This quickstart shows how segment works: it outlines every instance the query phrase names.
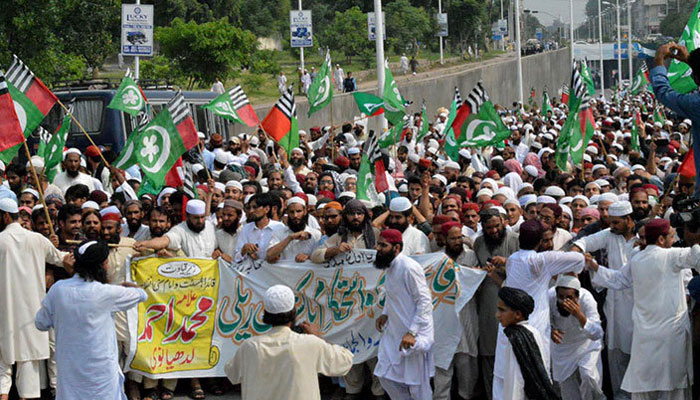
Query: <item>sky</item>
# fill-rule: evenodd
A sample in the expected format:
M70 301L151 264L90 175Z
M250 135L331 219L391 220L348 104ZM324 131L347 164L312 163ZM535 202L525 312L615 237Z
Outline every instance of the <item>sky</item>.
M541 11L535 15L543 25L547 26L551 24L556 18L542 12L546 12L555 16L561 15L561 18L564 23L569 23L569 0L524 0L524 8ZM586 0L573 0L574 10L574 16L575 26L577 26L585 20L585 10Z

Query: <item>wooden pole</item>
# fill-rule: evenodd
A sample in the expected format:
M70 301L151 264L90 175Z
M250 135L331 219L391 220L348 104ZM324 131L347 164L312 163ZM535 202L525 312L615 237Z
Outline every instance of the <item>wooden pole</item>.
M331 129L329 138L331 143L331 159L335 161L335 151L334 138L335 138L333 122L333 114L332 97L329 105L330 109L330 129Z
M207 174L208 180L212 178L211 174L207 166L206 167L206 162L204 162L203 152L201 146L200 148L200 143L197 143L197 148L204 163L204 169L205 169Z
M109 167L110 165L104 157L101 150L99 148L94 142L90 136L83 127L77 119L60 100L57 99L58 104L61 106L76 124L82 132L92 145L98 149L100 157L106 166Z
M126 244L108 243L108 246L112 248L133 248L133 244ZM69 239L65 241L68 244L80 244L83 242L79 240L73 240ZM154 251L154 249L150 248L145 248L152 251Z
M52 234L56 233L53 226L51 217L46 204L42 188L37 174L32 161L30 152L26 140L23 141L23 146L27 155L34 180L35 180L37 189L39 193L41 202Z

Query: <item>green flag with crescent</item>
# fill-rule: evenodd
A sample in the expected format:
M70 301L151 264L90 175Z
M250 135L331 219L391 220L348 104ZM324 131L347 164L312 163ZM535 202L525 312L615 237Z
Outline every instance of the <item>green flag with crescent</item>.
M392 125L402 125L403 119L405 113L404 100L399 91L391 71L388 65L388 60L385 60L385 79L382 100L384 101L385 117Z
M672 59L668 69L668 76L669 82L672 88L680 93L687 93L695 90L697 86L692 76L692 70L688 64ZM687 48L689 53L700 47L700 2L697 2L687 24L680 37L678 44Z
M321 109L331 103L333 94L331 75L332 68L330 52L327 49L325 60L318 73L311 85L308 91L308 99L309 105L308 118L315 112Z
M140 133L135 148L136 155L140 168L155 187L160 187L164 185L166 175L177 161L180 156L185 153L186 149L181 136L174 124L173 119L168 109L164 108Z
M486 101L481 105L477 114L472 114L466 119L462 125L460 138L456 140L453 129L446 135L445 150L448 156L453 160L457 160L459 149L465 147L482 147L498 145L502 143L510 135L510 131L500 118L491 101Z
M239 124L245 124L240 118L234 107L228 92L225 92L214 99L206 105L201 106L201 108L206 109L210 111L214 114L223 118Z
M146 102L141 91L135 81L131 77L127 75L123 79L112 100L107 107L110 108L119 110L135 116L144 108Z

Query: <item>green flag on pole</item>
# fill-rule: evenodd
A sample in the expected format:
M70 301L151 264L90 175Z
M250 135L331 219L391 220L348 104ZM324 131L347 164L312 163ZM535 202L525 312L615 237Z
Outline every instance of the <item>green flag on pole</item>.
M393 125L401 125L405 113L404 100L399 91L391 71L388 65L388 60L385 60L385 81L382 99L384 103L385 115L386 119Z
M542 109L542 117L546 117L547 112L552 112L552 107L550 99L546 87L543 92Z
M145 175L154 187L160 187L164 185L166 175L179 158L186 150L181 136L174 124L173 119L169 110L165 108L148 124L138 136L135 150L138 163Z
M70 131L71 123L71 118L68 112L65 116L59 129L50 139L44 152L44 159L46 175L49 182L53 182L60 169L59 167L63 159L63 151ZM69 110L72 114L73 108L72 103L69 107Z
M370 93L362 92L353 92L353 96L360 112L370 117L376 116L384 112L384 103L382 99Z
M668 71L668 77L671 87L679 93L687 93L693 91L697 86L692 76L692 71L688 64L672 59ZM686 47L690 53L697 48L700 43L700 2L697 2L687 24L680 37L678 44Z
M107 107L110 108L120 110L129 114L135 116L145 107L146 103L144 96L137 84L128 74L124 77L112 100Z
M636 75L635 76L634 80L630 89L632 95L636 95L645 90L649 90L650 85L648 68L644 62L640 67Z
M139 125L128 137L126 142L120 154L113 164L116 168L122 169L126 169L138 163L138 161L135 150L138 146L140 134L150 121L149 111L150 106L147 104L145 109L139 114Z
M429 130L429 125L425 103L423 100L421 111L420 125L417 137L416 142L419 142L428 134Z
M595 96L595 86L591 75L585 60L581 60L580 74L586 85L588 94L590 96Z
M631 128L631 146L632 150L636 151L640 151L639 130L642 124L641 117L639 111L635 109L634 114L634 121Z
M323 108L331 103L333 94L331 74L332 69L330 51L327 50L324 62L309 89L307 97L308 97L309 106L308 117L309 117L315 112Z
M214 99L206 105L201 106L201 108L206 109L210 111L214 114L223 118L231 121L235 123L244 124L244 123L240 118L234 107L230 96L228 92L225 92Z
M505 139L509 137L511 132L501 119L491 102L487 100L479 107L478 112L469 115L462 124L460 137L456 140L453 129L446 135L445 151L452 160L457 160L459 150L464 147L482 147L498 145L502 143Z

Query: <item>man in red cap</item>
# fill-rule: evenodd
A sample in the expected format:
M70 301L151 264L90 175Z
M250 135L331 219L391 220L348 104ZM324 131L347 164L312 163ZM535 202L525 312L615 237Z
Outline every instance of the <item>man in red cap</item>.
M690 248L671 248L674 241L675 232L668 220L654 219L645 225L646 248L634 255L619 271L592 264L588 268L595 272L592 276L592 283L617 290L629 288L634 289L634 304L632 312L633 336L630 360L621 387L632 394L632 398L646 399L650 398L685 399L691 398L692 364L692 348L684 281L685 269L700 269L700 245L695 245Z
M383 388L392 399L404 399L427 400L432 399L432 391L430 385L430 379L434 374L433 354L431 349L434 341L431 294L426 282L424 269L418 262L402 254L403 240L401 232L394 229L387 229L380 234L376 246L375 267L385 270L385 305L381 315L376 322L377 329L383 333L378 350L378 361L373 373L379 378Z

